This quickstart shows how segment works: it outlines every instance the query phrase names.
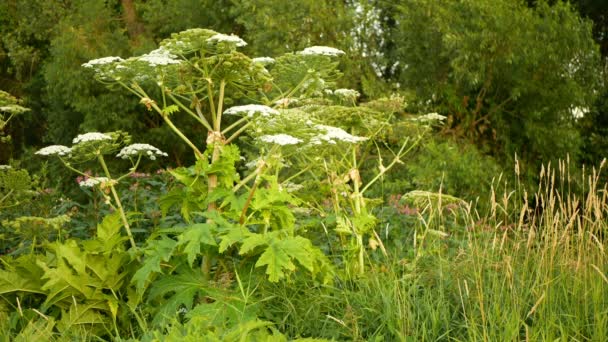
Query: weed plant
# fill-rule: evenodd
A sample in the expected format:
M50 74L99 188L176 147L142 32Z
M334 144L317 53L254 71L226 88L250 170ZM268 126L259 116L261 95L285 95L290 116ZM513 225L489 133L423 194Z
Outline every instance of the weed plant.
M575 341L604 341L608 336L608 259L606 255L607 212L608 206L606 184L599 184L600 172L595 170L585 176L586 190L584 194L569 192L569 184L577 180L568 177L568 164L560 163L557 169L549 167L541 171L539 189L533 196L535 203L528 203L526 190L516 182L512 191L507 184L503 196L489 195L488 204L493 210L485 218L466 206L456 207L442 203L441 195L435 198L428 197L424 206L406 212L398 203L393 216L384 216L386 230L380 233L387 251L386 257L379 250L369 256L370 270L364 274L341 273L335 285L316 287L302 279L290 284L276 284L261 290L272 299L263 302L264 310L280 329L291 336L311 336L342 340L369 341Z

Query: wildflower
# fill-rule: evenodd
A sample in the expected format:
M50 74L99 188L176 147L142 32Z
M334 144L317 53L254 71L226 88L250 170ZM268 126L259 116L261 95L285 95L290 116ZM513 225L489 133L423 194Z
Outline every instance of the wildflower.
M253 58L252 61L254 63L259 63L263 65L267 65L274 64L276 60L270 57L256 57L258 58Z
M56 155L61 156L68 155L71 153L71 149L65 146L61 145L51 145L41 149L34 153L36 154L46 156Z
M149 159L154 160L156 159L156 156L168 156L168 154L149 144L135 143L137 144L132 144L125 147L117 154L117 157L124 159L140 155L141 154L147 156Z
M264 142L270 143L274 143L280 145L292 145L297 144L302 142L303 141L299 139L287 134L277 134L273 135L267 135L260 137L260 140Z
M442 121L446 119L446 117L437 113L428 113L430 114L426 114L413 119L414 121L425 122L438 121Z
M125 61L120 57L110 56L108 57L104 57L96 59L94 59L82 64L82 67L88 68L92 68L99 65L103 65L112 63L116 62L120 62Z
M249 105L237 106L227 109L223 114L232 115L238 115L244 113L246 113L248 117L253 117L254 114L258 113L264 116L277 115L280 113L274 109L264 105L251 104Z
M98 185L102 185L107 183L111 180L110 179L106 177L91 177L79 182L80 187L86 187L90 188L94 187Z
M86 142L95 141L112 140L113 138L109 135L97 132L88 132L90 133L81 134L77 136L77 137L72 140L73 144L85 143Z
M337 56L345 54L344 51L335 48L324 46L313 46L311 47L305 48L304 50L300 52L300 54L305 55L318 55L333 56Z
M311 143L317 145L321 144L324 142L331 144L336 144L336 141L340 141L350 143L357 143L369 139L365 137L354 136L348 133L342 129L337 127L322 125L316 125L315 128L326 132L311 139Z
M136 58L137 60L147 62L151 66L167 65L172 64L177 64L181 63L181 60L175 59L177 56L172 54L167 50L162 47L154 50L146 54Z
M247 44L244 40L237 36L232 34L230 35L222 34L218 33L207 39L208 42L222 42L233 43L238 47L242 47L247 45Z
M8 170L13 168L9 165L0 165L0 170Z
M589 112L589 109L587 108L576 107L571 110L571 114L574 119L577 120L583 118L585 114Z
M274 102L275 105L283 107L287 107L291 104L294 105L298 103L299 102L297 99L293 98L282 98Z
M337 96L348 99L355 99L359 97L360 95L361 94L357 91L352 89L337 89L332 93Z

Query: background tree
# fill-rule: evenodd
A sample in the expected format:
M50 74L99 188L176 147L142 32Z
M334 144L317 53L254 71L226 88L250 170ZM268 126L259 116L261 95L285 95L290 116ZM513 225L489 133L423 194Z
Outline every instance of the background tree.
M591 36L592 23L582 19L570 5L561 2L551 5L541 1L533 8L529 8L523 1L483 0L462 2L418 0L401 1L397 16L398 30L393 31L395 41L401 42L396 48L395 56L399 62L396 80L415 91L421 105L450 115L450 133L457 137L465 137L481 146L487 146L499 156L509 158L516 152L526 160L534 162L578 154L581 142L576 130L571 112L575 108L582 108L591 106L600 86L599 51Z

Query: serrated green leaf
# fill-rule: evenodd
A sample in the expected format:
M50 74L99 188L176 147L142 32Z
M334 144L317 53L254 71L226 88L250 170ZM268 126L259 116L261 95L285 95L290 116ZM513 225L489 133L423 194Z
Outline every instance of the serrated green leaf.
M142 294L148 280L152 274L162 272L160 265L162 261L168 262L172 255L177 242L167 237L163 237L162 239L150 241L144 253L145 253L146 257L142 265L135 273L130 283L135 283L138 293Z
M67 312L63 311L61 320L57 323L57 327L60 332L67 332L75 326L85 325L100 324L106 323L106 319L101 313L96 310L99 306L99 303L87 304L89 305L72 303L72 304Z
M159 326L176 317L178 309L182 306L189 310L193 307L194 300L201 292L205 290L207 283L204 276L199 269L193 269L189 267L182 266L177 269L176 274L164 276L158 279L151 285L148 300L150 303L160 299L160 306L158 310L154 315L153 324Z
M69 240L63 243L57 243L53 244L53 248L55 252L58 259L63 258L69 265L75 269L78 274L83 275L85 274L86 264L87 266L86 254L81 250L76 241L72 240Z
M120 213L117 211L105 217L104 218L101 223L97 225L97 238L102 241L105 242L109 241L118 235L120 237L120 231L122 226L122 222L120 217Z
M290 257L296 260L311 273L314 272L313 262L314 260L311 254L312 244L309 240L303 237L299 236L289 237L285 239L278 242L280 248L284 250Z
M258 234L252 233L246 237L242 242L242 244L240 248L239 249L239 254L243 255L255 249L256 247L264 245L268 243L267 238L262 234Z
M39 278L37 279L25 276L22 274L17 273L13 271L8 271L0 270L0 294L4 294L21 291L26 292L42 294L45 293L41 288L39 281Z
M242 226L233 226L228 230L226 234L222 235L220 238L221 241L219 247L219 252L222 253L228 249L228 248L234 244L242 241L249 236L253 234L246 228Z
M283 249L279 243L275 240L269 244L256 263L255 267L267 266L266 274L267 274L271 282L276 282L285 277L285 270L291 271L295 270L295 265L291 261L290 257L287 252Z
M187 255L187 261L191 267L198 254L200 254L202 244L213 246L217 245L213 235L214 225L203 223L199 223L187 227L185 231L178 238L177 246L184 246L183 250Z
M170 115L176 112L179 112L180 109L179 108L177 105L170 105L162 109L163 114L168 115Z

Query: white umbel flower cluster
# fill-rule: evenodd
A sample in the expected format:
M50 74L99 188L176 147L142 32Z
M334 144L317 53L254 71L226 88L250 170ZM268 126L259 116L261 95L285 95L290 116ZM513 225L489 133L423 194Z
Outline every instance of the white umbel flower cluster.
M137 57L137 60L142 61L147 63L151 66L159 66L164 65L177 64L181 63L181 60L177 59L176 60L177 56L172 54L167 50L161 47L139 57Z
M355 99L359 97L360 95L361 94L357 91L352 89L347 89L341 88L343 89L337 89L332 93L335 95L342 98L349 99Z
M91 177L79 182L79 185L82 187L92 188L98 185L108 183L110 180L106 177Z
M38 155L49 156L55 155L60 156L70 155L69 154L71 153L71 149L69 147L61 145L51 145L41 149L34 153Z
M334 56L338 56L343 55L346 53L343 51L332 47L322 46L314 46L306 48L304 50L300 52L300 54L305 55L317 55Z
M298 99L292 98L281 98L274 102L275 105L280 106L284 108L288 107L290 105L296 105L299 101Z
M417 117L413 119L414 121L423 122L427 122L442 121L446 119L446 117L437 113L427 113L429 114L422 115Z
M260 140L264 142L270 143L274 143L280 145L294 145L302 142L303 141L299 139L287 134L276 134L274 135L267 135L260 137Z
M9 165L0 165L0 170L8 170L13 168Z
M572 117L576 120L582 119L585 115L585 114L589 112L589 109L587 108L576 107L572 109L571 112Z
M232 43L236 45L238 47L243 47L247 45L247 44L244 40L237 36L233 34L229 35L218 33L207 39L208 42L218 42L216 43L223 42Z
M135 143L137 144L132 144L125 147L117 154L117 157L124 159L128 159L128 158L140 155L140 154L146 156L152 160L156 160L156 156L163 156L167 158L168 154L151 145L142 143Z
M93 68L96 66L108 64L116 62L120 62L124 61L121 57L111 56L107 56L109 57L105 57L91 60L86 63L82 64L83 67L89 68Z
M250 104L251 105L235 106L230 108L225 111L224 110L224 114L229 115L238 115L245 114L249 117L253 117L255 114L259 114L266 117L266 116L277 115L279 114L279 111L270 107L264 105Z
M270 57L256 57L258 58L253 58L252 61L254 63L258 63L263 65L267 65L274 64L276 60Z
M92 141L96 141L111 140L114 139L109 135L97 132L88 132L90 133L81 134L74 138L72 142L75 144L83 143Z
M364 137L354 136L348 133L342 129L337 127L324 125L315 125L315 128L326 132L324 134L314 137L310 140L311 144L316 145L321 144L325 142L331 144L336 144L338 141L350 143L356 143L364 141L369 138Z

